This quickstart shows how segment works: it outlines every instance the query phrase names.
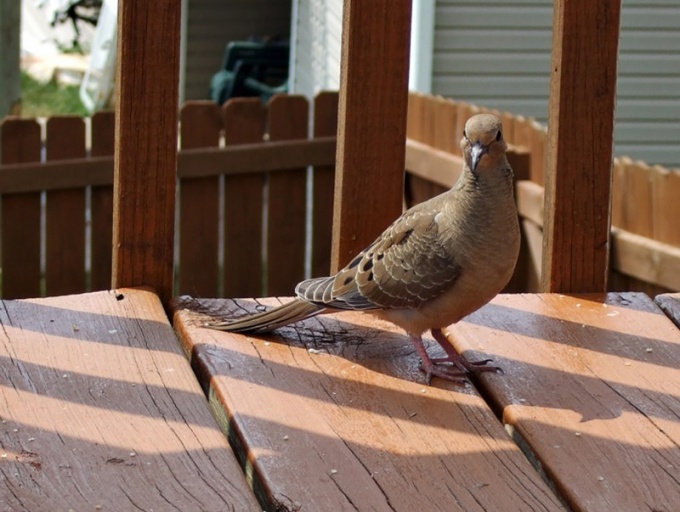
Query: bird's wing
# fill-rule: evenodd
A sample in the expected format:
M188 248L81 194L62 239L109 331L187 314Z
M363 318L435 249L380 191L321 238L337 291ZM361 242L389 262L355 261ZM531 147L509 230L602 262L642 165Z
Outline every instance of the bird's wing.
M296 289L298 297L322 306L340 309L366 310L388 308L417 308L426 302L435 298L451 287L463 270L451 252L450 236L441 230L448 227L435 203L409 210L386 230L376 241L363 251L334 277L313 279L301 282Z

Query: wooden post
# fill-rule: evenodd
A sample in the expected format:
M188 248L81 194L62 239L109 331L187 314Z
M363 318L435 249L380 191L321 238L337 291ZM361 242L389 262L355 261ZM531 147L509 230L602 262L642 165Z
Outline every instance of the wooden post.
M554 8L552 70L545 196L545 215L542 276L543 290L549 292L605 292L609 252L610 206L614 120L621 0L606 0L595 2L588 0L556 0Z
M178 75L181 1L152 0L146 1L122 0L119 5L119 20L115 154L114 185L113 276L112 287L147 285L155 288L166 307L173 293L173 249L178 121Z
M335 272L369 243L402 212L406 120L411 8L411 0L345 0L344 9L341 79L339 106L338 142L336 162L335 196L331 272Z

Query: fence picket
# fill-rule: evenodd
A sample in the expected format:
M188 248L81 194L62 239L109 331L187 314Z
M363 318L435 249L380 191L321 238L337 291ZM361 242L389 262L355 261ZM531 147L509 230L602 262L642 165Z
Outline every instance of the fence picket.
M40 246L41 213L40 192L3 195L1 208L2 282L2 299L14 299L40 296L41 291ZM0 161L4 164L34 162L39 162L41 158L41 127L34 119L6 118L0 125L0 146L2 153Z
M650 169L653 175L653 181L652 185L653 191L653 210L654 238L659 241L680 247L680 227L678 223L680 220L680 169L670 170L656 166Z
M189 294L196 297L214 297L218 295L219 205L219 177L181 179L179 190L179 294ZM212 101L195 101L186 103L180 111L180 143L182 149L213 147L219 146L222 125L219 106Z
M92 186L91 191L91 283L90 287L92 291L111 289L113 222L113 188L111 184L105 186ZM92 116L91 123L91 156L96 157L113 155L115 140L115 111L99 111Z
M263 191L265 183L264 173L250 174L224 176L224 297L257 297L263 295L262 266ZM258 98L235 98L228 101L222 108L225 144L230 145L259 142L263 141L266 119L266 111Z
M268 221L267 294L274 296L291 294L296 284L304 278L306 203L306 168L296 169L269 173L269 183L268 204L269 212ZM271 141L308 138L308 101L303 96L286 96L282 95L273 97L269 104L269 137Z
M635 200L631 202L630 195L624 203L624 215L625 225L624 229L632 233L651 238L653 238L652 191L651 169L645 163L636 161L632 162L627 158L626 171L626 183L628 191L634 191Z
M625 196L626 184L626 163L624 159L615 157L613 165L612 201L611 212L612 225L623 229L625 221L623 211L626 198Z
M460 151L459 142L460 144L460 138L455 130L457 123L457 105L453 100L437 97L435 105L434 115L435 129L434 138L433 142L435 147L444 151L455 154Z
M45 267L46 295L55 296L85 292L85 188L46 191L46 226ZM83 118L75 116L56 116L48 119L46 126L46 160L60 160L70 158L85 158L85 124Z
M545 180L544 179L547 142L547 132L543 126L534 119L528 120L530 133L530 146L531 154L530 163L531 167L530 172L531 179L536 183L543 185Z
M335 170L334 166L314 166L313 171L313 200L312 208L311 273L312 277L316 277L328 275L330 271L334 198ZM338 110L339 96L337 92L321 92L314 100L314 137L334 136L337 132Z
M437 132L440 127L441 120L435 116L441 106L437 98L431 96L411 95L409 102L409 107L407 121L407 125L413 124L408 137L425 144L435 147L439 136ZM406 206L409 207L427 200L446 190L442 186L415 175L407 175L404 188ZM415 100L411 106L411 98Z

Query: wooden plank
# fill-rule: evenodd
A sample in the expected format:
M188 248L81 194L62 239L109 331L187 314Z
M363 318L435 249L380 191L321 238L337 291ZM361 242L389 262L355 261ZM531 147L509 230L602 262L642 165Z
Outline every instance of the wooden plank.
M680 247L680 229L678 229L678 219L680 219L680 201L677 200L680 196L680 169L670 170L655 166L649 171L653 173L653 212L654 238L659 241Z
M219 177L204 177L180 180L179 197L179 293L202 297L218 297L219 195ZM219 106L212 101L188 102L183 106L180 113L180 144L183 149L219 146L222 126Z
M530 173L531 179L535 182L543 185L545 182L545 168L547 153L547 129L532 118L529 122L531 132L529 148L531 156L530 160L531 169Z
M263 236L263 204L265 177L261 174L237 176L225 176L224 205L224 295L228 297L251 297L260 296L263 292L262 244ZM227 146L253 142L262 143L266 124L266 111L258 98L235 98L228 101L222 108L225 142Z
M336 271L367 245L402 212L405 131L406 127L408 67L411 8L410 0L382 0L371 2L349 0L344 3L338 142L332 260L332 271Z
M520 249L520 256L512 279L503 293L536 292L540 291L543 232L539 225L528 219L520 219L520 226L522 237L522 241Z
M152 0L145 2L121 2L119 7L117 67L116 138L114 180L113 287L147 285L155 288L164 304L168 304L173 292L173 260L178 114L178 80L181 2L167 2L163 0Z
M651 238L653 238L654 233L653 220L653 204L652 175L650 167L642 162L635 162L625 158L625 171L626 175L625 182L626 186L625 199L623 205L623 223L622 228L629 232Z
M435 109L433 113L435 126L435 133L433 134L434 146L436 148L454 154L460 150L460 139L456 133L457 118L458 112L456 102L450 99L446 99L441 97L436 97Z
M0 500L8 510L261 510L247 486L246 480L214 418L156 295L146 290L121 289L64 297L3 302L0 306L0 411Z
M66 190L50 191L46 192L46 241L45 254L46 266L45 270L46 296L53 296L84 292L86 283L85 264L85 188L75 188ZM79 116L56 116L48 119L46 125L46 157L48 161L69 158L85 158L85 120Z
M181 151L179 155L179 177L209 176L223 173L228 174L255 173L285 171L313 165L333 165L336 148L336 137L321 137L317 139L271 141L263 144L260 138L256 144L240 144L236 146L217 149ZM237 98L241 100L252 100L252 98Z
M316 277L329 275L331 264L331 256L335 170L334 164L324 166L314 166L313 171L312 223L311 258L311 277ZM338 107L339 95L335 92L322 92L314 98L314 120L313 133L315 138L321 137L336 136L338 121Z
M525 180L519 181L515 184L515 194L519 216L530 220L542 228L543 226L545 201L544 200L544 188L532 181Z
M552 69L549 112L548 153L546 176L546 215L543 257L543 290L554 292L603 292L606 288L609 241L609 221L614 118L621 0L594 2L587 0L557 0L554 5Z
M91 290L105 290L111 287L113 223L113 189L112 185L92 186L91 190ZM91 118L91 156L96 157L113 155L115 144L115 115L113 111L98 111ZM113 161L111 161L109 177L113 177Z
M673 294L663 294L655 297L655 301L671 320L680 329L680 293L675 293Z
M440 188L450 188L457 180L462 172L464 162L462 158L445 151L439 150L427 145L412 139L407 139L406 143L405 162L405 169L410 173L426 181L434 183L440 186Z
M204 386L209 387L209 398L249 474L262 503L269 510L378 510L382 511L445 510L562 510L561 505L509 438L475 389L438 381L431 387L424 386L417 357L408 338L391 325L357 313L331 314L280 330L276 336L248 337L201 328L207 316L185 309L192 308L212 314L226 315L255 310L255 301L189 300L178 303L174 322ZM262 304L279 304L278 299L265 299Z
M278 295L291 293L297 283L304 278L305 254L307 178L305 168L269 173L268 180L267 280L267 295ZM269 140L303 139L308 137L309 105L305 97L280 95L273 98L269 104Z
M649 285L653 286L642 291L651 291L658 290L654 294L663 293L663 291L680 289L680 248L645 237L617 228L611 228L611 265L612 269L644 282L637 283L636 288ZM516 193L518 209L520 216L530 220L539 227L543 227L543 188L531 182L527 181L520 181L516 187ZM630 287L630 282L617 278L616 289ZM661 286L661 290L654 286Z
M625 229L625 223L624 210L626 202L626 190L627 186L626 179L626 164L624 158L615 158L613 166L612 191L611 222L612 226L614 226Z
M680 247L676 247L645 237L614 228L612 232L612 267L623 273L653 284L672 290L680 291Z
M470 358L489 357L504 370L504 374L481 375L482 386L506 424L540 466L572 510L674 510L680 500L680 422L680 332L645 295L632 293L571 296L552 294L530 295L502 295L449 330L454 334L456 348Z
M442 109L442 101L432 96L424 96L417 104L417 110L409 108L409 115L418 118L417 123L419 131L414 134L416 141L426 152L430 149L439 151L449 157L447 150L450 146L449 142L443 139L443 135L439 135L439 130L452 134L455 130L455 119L437 117L437 113ZM441 181L431 180L417 172L405 175L405 190L406 206L410 207L416 204L427 200L445 191L451 185L442 185ZM453 167L449 165L442 171L446 177L450 176ZM408 150L409 140L407 139L406 159L408 157ZM407 170L408 164L404 163Z
M426 99L425 95L416 91L409 91L408 95L407 110L407 117L406 134L407 138L413 139L422 143L421 137L424 130L422 124L423 119L420 113L422 109L422 104Z
M178 153L178 177L183 178L192 178L238 174L254 174L282 170L288 170L311 165L331 166L335 163L336 137L320 137L316 139L283 141L263 143L241 144L231 147L182 150ZM0 193L17 193L90 186L109 185L113 183L113 157L95 157L84 159L71 159L53 162L0 165Z
M32 192L13 195L3 195L1 205L2 239L1 243L2 257L2 297L8 299L40 296L41 291L40 282L40 236L41 220L40 192ZM3 164L26 162L39 162L41 157L41 128L35 120L25 119L5 118L0 125L0 147L2 151L1 160Z

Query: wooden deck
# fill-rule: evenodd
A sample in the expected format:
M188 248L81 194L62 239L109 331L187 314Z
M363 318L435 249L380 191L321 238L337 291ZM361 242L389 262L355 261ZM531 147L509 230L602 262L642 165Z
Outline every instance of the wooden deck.
M93 510L189 510L193 511L260 510L228 445L210 411L156 295L144 290L123 289L115 291L42 299L2 301L0 309L0 511Z
M622 293L603 295L504 295L449 330L454 344L470 358L492 357L505 373L484 375L475 385L461 386L435 379L432 386L425 385L417 357L406 336L391 325L354 312L315 318L266 337L249 337L204 329L201 324L211 315L235 315L261 307L253 300L179 298L175 314L175 336L156 295L141 288L70 296L2 302L0 340L0 465L2 510L168 510L419 510L674 510L680 499L680 329L644 294ZM671 318L680 319L680 295L659 296L658 302ZM274 305L280 299L263 299L258 304Z
M476 386L460 387L436 379L429 388L418 369L418 358L404 334L387 324L356 313L342 313L312 319L271 336L249 337L207 330L200 326L211 315L233 316L257 309L254 301L183 299L178 305L174 324L238 458L250 469L258 497L268 509L303 510L555 510L674 510L680 501L680 332L647 295L621 293L604 295L503 295L450 330L454 344L470 358L492 357L505 374L484 374ZM265 299L259 305L277 305L278 299Z

